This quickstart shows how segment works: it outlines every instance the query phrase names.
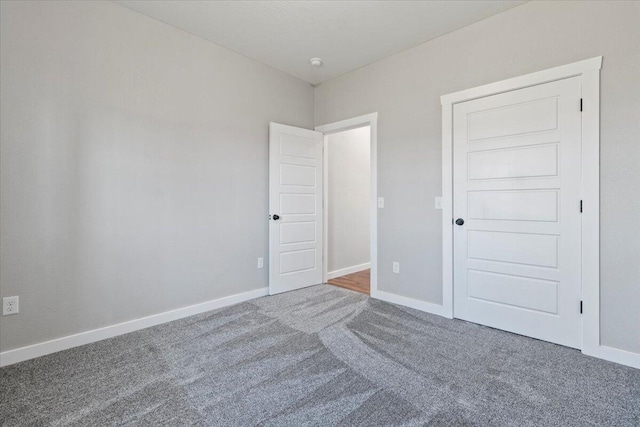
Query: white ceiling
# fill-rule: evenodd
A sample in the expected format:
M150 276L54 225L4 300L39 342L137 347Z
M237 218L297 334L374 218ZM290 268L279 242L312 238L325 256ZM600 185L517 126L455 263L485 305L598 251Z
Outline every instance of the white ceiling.
M118 0L117 3L271 66L313 84L317 84L457 29L519 5L525 1L486 1L482 0L462 1L216 1ZM320 68L313 68L308 61L314 57L322 58L324 65Z

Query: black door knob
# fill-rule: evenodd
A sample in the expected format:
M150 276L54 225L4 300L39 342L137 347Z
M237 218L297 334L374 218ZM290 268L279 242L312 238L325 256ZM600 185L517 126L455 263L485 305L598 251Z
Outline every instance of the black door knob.
M458 218L455 222L458 226L462 226L464 224L464 220L462 218Z
M273 216L273 220L279 220L280 218L280 216L276 214L274 215Z

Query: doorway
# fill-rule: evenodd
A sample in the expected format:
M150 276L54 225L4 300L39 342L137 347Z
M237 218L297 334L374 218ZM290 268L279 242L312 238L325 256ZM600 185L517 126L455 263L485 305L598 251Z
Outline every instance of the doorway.
M367 294L370 292L370 202L371 175L370 160L370 125L326 135L324 149L325 166L324 170L326 187L324 207L327 218L327 237L325 241L327 258L327 283L336 286Z
M324 176L324 234L323 241L328 243L323 246L323 282L368 294L377 298L377 152L377 112L316 127L316 131L324 133L324 171L328 171ZM367 169L362 164L368 151L368 171L369 183L368 187L362 184L362 179L349 184L352 189L359 188L357 195L360 219L367 216L362 213L362 209L368 209L368 236L369 262L360 262L354 257L350 258L350 263L340 259L339 251L330 254L332 245L342 244L349 245L339 233L345 221L340 224L339 212L334 209L332 213L330 189L340 183L341 179L332 180L331 169L349 166L349 160L341 146L333 149L336 156L331 156L331 147L354 139L353 145L360 141L358 160L359 174L367 176ZM357 241L360 247L367 247L366 238ZM346 215L353 221L358 215ZM360 235L364 232L362 227L358 227ZM330 227L329 220L334 220L334 225ZM333 205L338 209L345 204ZM335 157L339 159L329 164ZM366 288L368 282L368 293Z

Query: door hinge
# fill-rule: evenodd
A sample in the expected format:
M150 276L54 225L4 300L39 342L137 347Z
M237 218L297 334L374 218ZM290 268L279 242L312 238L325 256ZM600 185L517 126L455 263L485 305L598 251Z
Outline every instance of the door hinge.
M583 200L580 200L580 213L584 212L583 211Z
M582 113L583 109L583 100L581 97L580 102L580 110Z
M584 313L583 312L583 301L580 301L580 314Z

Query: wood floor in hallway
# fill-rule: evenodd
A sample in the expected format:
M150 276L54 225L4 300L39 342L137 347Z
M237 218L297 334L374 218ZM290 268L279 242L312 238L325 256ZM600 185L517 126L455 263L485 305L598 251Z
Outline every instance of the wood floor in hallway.
M367 294L371 293L370 292L370 270L369 269L354 273L328 280L328 284Z

